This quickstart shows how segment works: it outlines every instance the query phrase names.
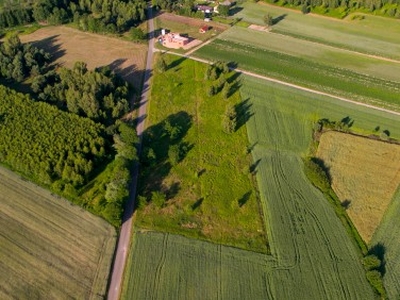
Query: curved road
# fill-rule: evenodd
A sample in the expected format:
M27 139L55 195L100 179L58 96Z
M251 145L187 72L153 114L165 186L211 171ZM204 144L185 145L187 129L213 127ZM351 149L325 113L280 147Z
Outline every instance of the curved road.
M124 269L126 264L132 231L132 222L137 184L139 169L138 163L134 164L132 172L132 184L131 184L129 197L124 212L123 220L113 264L113 268L111 276L111 280L108 292L107 300L118 300L121 292ZM142 147L142 137L144 129L150 86L150 79L152 70L152 66L154 47L154 41L153 36L154 28L151 3L149 5L147 10L148 16L149 46L147 57L146 68L144 75L143 89L139 105L138 120L136 129L139 139L137 152L139 157Z

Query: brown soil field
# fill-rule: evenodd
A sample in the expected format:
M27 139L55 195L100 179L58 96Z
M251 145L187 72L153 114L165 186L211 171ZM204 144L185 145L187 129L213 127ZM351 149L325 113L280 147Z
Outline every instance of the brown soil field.
M52 54L56 64L61 66L72 67L76 61L84 61L90 69L101 66L109 65L112 69L130 83L138 90L141 86L143 72L145 65L147 50L147 44L138 44L103 35L94 34L80 31L66 26L51 26L42 28L30 34L20 36L21 42L31 42L36 46L44 49Z
M368 243L379 224L399 185L400 181L400 146L396 144L392 144L364 137L332 131L330 131L322 134L316 156L324 161L329 170L332 180L332 187L335 192L344 205L346 205L348 214L359 232L364 241Z

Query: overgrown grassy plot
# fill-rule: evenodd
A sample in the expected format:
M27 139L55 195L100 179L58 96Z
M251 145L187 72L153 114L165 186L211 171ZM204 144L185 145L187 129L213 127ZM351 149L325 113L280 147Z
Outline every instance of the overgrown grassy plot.
M0 292L0 299L63 299L67 298L86 299L102 299L105 295L108 276L115 244L115 232L112 226L108 224L103 220L90 214L60 198L56 198L47 191L29 182L24 181L10 171L0 168Z
M247 124L250 142L256 145L253 151L254 161L258 161L257 174L263 204L265 208L271 252L277 258L280 269L270 273L270 281L273 286L274 296L278 299L298 298L303 299L373 299L374 295L366 279L361 263L361 256L354 241L346 232L331 206L318 190L311 186L303 174L301 156L307 154L311 141L313 123L322 117L342 120L344 110L354 121L353 130L371 131L379 124L383 124L398 137L400 126L397 117L320 96L314 95L257 79L246 77L243 82L242 93L245 99L249 98L252 104L251 109L254 115Z
M400 182L400 146L358 136L333 131L324 133L321 136L316 156L321 159L329 170L329 173L332 179L332 187L339 198L346 207L347 212L364 240L368 243L379 224Z
M334 94L351 98L355 100L385 107L399 110L398 97L398 82L386 80L366 75L346 69L334 67L324 64L323 60L319 61L290 55L249 44L242 44L230 39L224 40L218 39L196 51L196 55L212 60L218 60L233 61L238 63L238 67L250 71L318 90Z
M166 56L166 60L169 67L165 73L156 74L152 86L151 104L148 128L145 134L140 183L141 187L139 194L151 202L138 210L136 226L171 232L262 252L267 251L266 242L255 191L250 173L250 158L246 153L247 138L245 124L247 107L241 103L234 81L237 75L233 73L225 74L231 86L230 96L226 101L221 92L213 96L208 96L209 86L216 83L204 79L207 66L197 62ZM228 134L223 131L222 121L227 105L234 106L240 115L236 132ZM139 197L143 205L144 198Z
M265 277L267 271L274 265L274 261L268 256L261 254L209 243L166 233L146 232L135 232L131 255L128 262L129 270L126 275L121 299L258 299L270 299L271 287Z
M351 16L344 20L337 20L324 17L309 15L304 15L297 11L280 7L258 3L247 2L241 5L245 8L237 13L236 16L248 22L263 25L263 16L269 12L275 19L280 18L281 20L272 27L272 32L278 33L316 42L335 46L340 48L353 50L364 53L368 53L396 59L400 59L400 38L398 34L400 27L399 23L396 19L377 17L368 15L362 20L351 20Z

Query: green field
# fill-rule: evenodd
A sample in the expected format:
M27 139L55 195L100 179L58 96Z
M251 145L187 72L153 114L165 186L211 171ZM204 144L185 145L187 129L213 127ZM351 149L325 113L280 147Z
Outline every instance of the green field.
M251 250L263 252L267 252L266 239L254 182L250 172L251 166L251 158L247 151L248 146L246 128L244 124L248 108L246 102L242 102L233 82L238 74L231 72L225 76L232 85L231 94L228 99L224 99L221 92L213 96L208 96L207 92L212 82L204 79L207 65L201 63L172 56L165 56L170 69L163 73L156 73L152 81L151 104L147 121L147 129L144 135L144 147L141 170L139 195L146 197L149 203L139 209L136 223L138 227L175 233ZM227 105L234 106L240 116L236 132L228 134L223 131L222 120ZM152 192L161 191L166 198L166 203L160 209L152 200ZM177 147L186 149L180 160L174 163L170 154L172 148ZM166 130L166 123L179 128L177 137L173 138Z
M239 299L374 299L375 295L367 281L361 262L362 257L353 238L346 231L331 205L316 188L311 185L303 172L302 156L306 155L312 142L312 128L315 121L324 117L334 120L342 119L347 116L354 120L353 131L371 133L377 125L390 131L393 137L400 137L400 123L397 116L301 91L250 77L243 77L241 91L243 99L249 99L251 116L247 124L248 132L257 175L271 252L271 255L253 253L185 238L176 235L139 231L135 231L133 246L127 269L122 299L152 298L157 299L206 299L210 298ZM387 282L396 285L397 248L387 249Z
M316 50L310 50L310 55L304 55L307 42L303 41L301 47L296 47L289 42L287 37L274 36L259 32L237 27L232 29L230 33L224 35L196 51L195 55L211 60L223 60L237 63L239 68L293 83L310 88L354 99L358 101L393 109L400 110L398 98L399 93L398 89L400 78L395 71L396 67L392 68L385 62L378 62L374 59L363 56L358 57L352 54L341 51L328 50L319 45L315 47L309 44L309 48L316 48ZM347 67L345 61L352 61ZM254 42L261 39L263 42ZM335 64L335 60L340 62ZM290 49L299 49L294 51Z
M271 5L257 3L247 2L241 5L245 8L234 16L242 19L250 23L263 25L263 16L270 12L274 18L282 16L284 18L272 27L272 32L280 33L300 38L360 52L367 53L395 59L400 59L400 36L398 33L400 30L400 22L394 19L365 15L364 20L355 20L351 21L349 17L344 20L340 20L308 14L304 15L297 11Z
M0 299L101 299L105 297L107 282L116 239L115 229L103 220L66 201L31 183L23 180L15 174L0 167Z
M380 226L373 236L371 243L371 247L376 247L376 251L373 252L385 263L384 268L384 282L387 293L389 299L399 299L400 295L400 241L399 237L400 231L400 224L399 220L400 212L400 190L398 190L382 221Z
M273 260L268 256L261 254L209 243L169 234L152 232L135 232L130 256L128 262L129 270L126 275L121 299L211 299L271 299L271 291L266 274L274 264Z

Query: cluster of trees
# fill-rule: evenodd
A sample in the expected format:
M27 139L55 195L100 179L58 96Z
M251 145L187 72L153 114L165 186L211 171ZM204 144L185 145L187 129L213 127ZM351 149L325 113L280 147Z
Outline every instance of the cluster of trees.
M107 126L112 125L115 121L128 112L129 106L127 99L129 91L128 84L107 67L98 68L92 71L88 70L86 64L82 62L76 62L73 69L61 68L58 73L53 71L35 77L32 83L32 89L38 96L39 100L55 104L60 108L81 116L87 117L103 124Z
M164 10L170 12L174 12L180 15L183 15L193 17L204 18L204 13L200 11L197 11L194 0L153 0L153 5L158 9Z
M13 8L3 8L3 9L0 13L0 28L5 28L32 23L34 19L33 20L32 10L31 8L17 7L16 8L12 7Z
M45 71L51 56L43 50L40 50L30 44L22 44L17 34L5 39L3 43L0 46L0 76L7 79L12 79L18 82L22 81L27 77L41 74Z
M0 161L10 166L14 169L46 185L54 185L55 189L61 192L73 190L82 186L90 178L95 166L104 161L106 153L106 143L103 126L87 119L59 111L57 108L42 102L35 102L28 96L19 93L0 85Z
M211 80L213 83L209 86L208 95L212 96L222 91L224 99L226 99L230 96L231 86L227 81L224 75L230 72L228 64L223 62L218 61L216 63L209 65L206 70L205 77L206 80Z
M342 8L343 10L358 9L369 10L367 11L373 12L379 10L381 14L384 14L392 17L396 17L400 18L400 0L334 0L285 0L278 3L283 5L287 5L298 6L302 8L303 13L307 13L311 9L317 7L323 7L327 9L331 9ZM267 2L275 3L279 2L277 0L271 0Z
M381 299L387 299L386 291L383 283L384 263L378 256L372 253L368 253L363 259L363 265L365 269L367 278L370 283L374 288L376 292L380 295ZM377 244L378 247L383 245Z
M142 0L56 0L39 0L33 7L33 18L39 22L44 21L53 24L61 24L73 20L81 30L95 32L108 32L112 33L125 31L130 27L144 20L145 16L146 2Z

